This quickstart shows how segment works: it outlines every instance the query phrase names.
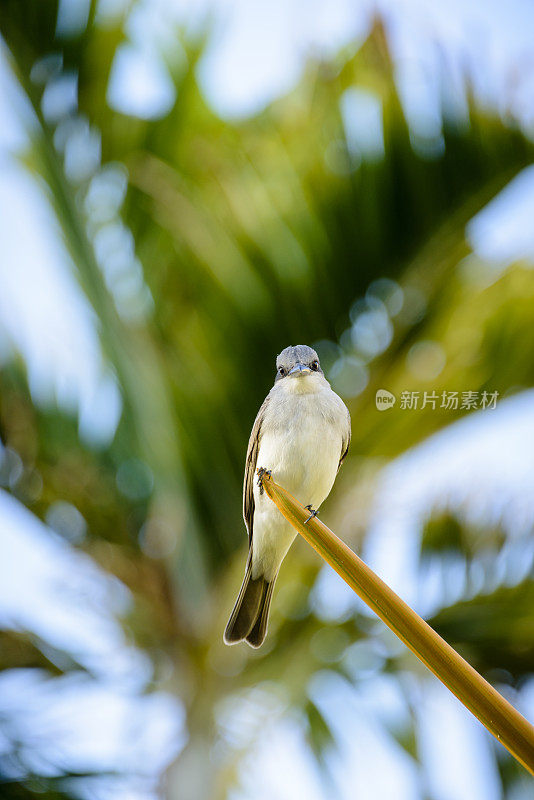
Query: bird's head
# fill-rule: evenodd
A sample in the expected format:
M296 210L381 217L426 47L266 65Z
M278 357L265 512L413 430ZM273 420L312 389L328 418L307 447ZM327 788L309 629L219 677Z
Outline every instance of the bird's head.
M305 384L307 388L318 381L314 380L308 380L324 376L321 368L319 358L315 350L306 345L297 345L285 348L278 356L276 360L277 373L275 379L275 384L283 381L287 388L293 391L306 391Z

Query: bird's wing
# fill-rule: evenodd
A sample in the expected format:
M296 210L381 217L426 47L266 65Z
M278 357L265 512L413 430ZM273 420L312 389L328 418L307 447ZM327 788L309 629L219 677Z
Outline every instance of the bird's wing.
M348 452L350 446L351 436L351 421L350 414L347 408L347 428L342 440L342 445L340 458L338 466L338 472Z
M262 425L269 400L269 395L263 403L258 413L253 426L248 445L245 469L243 493L243 514L249 537L249 548L252 544L253 528L254 504L253 483L255 478Z

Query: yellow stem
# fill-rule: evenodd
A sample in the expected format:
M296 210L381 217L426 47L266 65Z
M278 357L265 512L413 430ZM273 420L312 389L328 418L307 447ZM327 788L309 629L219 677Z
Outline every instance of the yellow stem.
M281 512L299 533L381 619L456 696L527 770L534 775L534 727L467 662L397 595L342 541L315 516L305 523L310 513L266 473L262 478L265 491Z

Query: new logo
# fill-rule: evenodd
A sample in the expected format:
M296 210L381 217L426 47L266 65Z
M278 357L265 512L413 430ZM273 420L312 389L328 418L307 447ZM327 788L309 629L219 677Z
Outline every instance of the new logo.
M393 407L396 401L396 398L394 394L384 389L379 389L376 393L375 401L377 409L381 411L387 410Z

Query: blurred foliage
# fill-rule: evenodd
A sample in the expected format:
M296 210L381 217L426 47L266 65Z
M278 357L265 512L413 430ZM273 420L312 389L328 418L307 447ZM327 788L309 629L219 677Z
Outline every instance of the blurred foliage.
M120 388L124 408L117 434L109 446L93 447L79 439L75 420L59 409L33 403L23 365L17 358L0 370L0 439L22 460L24 477L4 484L42 520L55 501L69 501L88 524L81 547L132 590L136 607L124 627L157 663L164 656L173 664L173 676L162 683L186 703L189 742L169 777L169 797L186 783L192 797L225 797L236 780L244 748L227 745L224 766L207 756L214 742L225 740L213 718L221 703L267 681L282 686L291 707L303 710L311 748L319 760L334 740L327 721L307 693L309 678L326 667L357 684L358 676L347 667L347 646L379 636L378 627L359 615L327 622L310 609L309 596L320 565L299 541L279 579L268 642L259 653L223 647L222 630L242 568L246 538L241 518L241 489L244 455L251 424L270 383L275 354L289 343L316 342L335 387L346 397L354 420L352 449L327 508L334 530L357 546L364 532L374 477L383 464L467 411L404 411L398 405L384 416L375 409L375 390L386 386L398 396L405 390L505 391L534 383L534 342L531 331L534 273L518 264L492 282L482 267L477 271L465 237L465 225L533 156L533 146L512 123L476 106L467 83L468 115L460 120L443 101L441 138L418 140L404 118L382 23L377 19L365 43L328 63L310 59L297 88L252 118L232 123L219 119L207 105L197 85L196 69L207 42L174 31L174 46L163 53L177 95L171 111L161 118L144 120L119 113L106 101L109 76L117 49L125 39L123 18L100 19L92 2L87 27L69 39L56 35L57 2L3 0L0 26L15 72L32 107L31 144L24 161L45 185L81 288L95 312L102 348ZM517 587L499 587L441 609L430 622L484 674L499 669L515 682L532 671L533 584L528 576ZM359 314L376 308L368 286L385 277L404 289L404 309L390 317L391 341L366 358L352 333ZM347 136L339 107L353 86L378 97L382 113L383 154L358 156ZM430 522L422 544L433 555L453 549L472 558L478 539L455 519ZM48 667L37 642L4 633L2 667ZM434 380L408 369L412 345L429 340L440 345L446 365ZM53 84L69 74L77 77L77 102L53 114L44 99ZM392 673L403 670L406 658L394 649L381 666ZM412 727L392 733L412 755L416 750ZM351 391L351 368L369 379L363 391ZM55 789L32 789L31 779L20 797ZM93 147L97 155L92 165L83 160ZM509 783L518 776L512 767L505 774ZM191 774L201 762L203 775Z

